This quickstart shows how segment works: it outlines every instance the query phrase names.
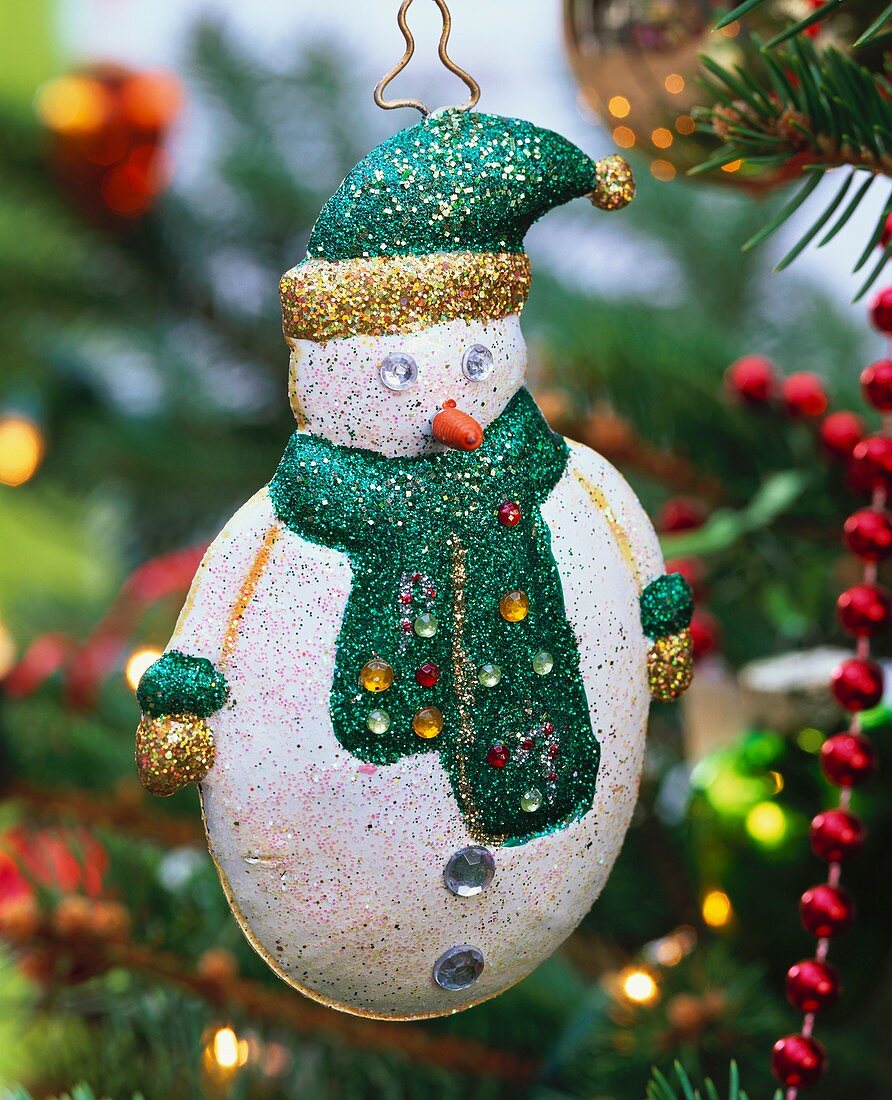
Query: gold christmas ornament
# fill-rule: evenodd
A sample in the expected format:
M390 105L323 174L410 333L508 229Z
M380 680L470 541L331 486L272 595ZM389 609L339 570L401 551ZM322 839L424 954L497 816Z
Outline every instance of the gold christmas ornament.
M797 0L778 0L764 5L744 23L736 21L719 31L711 29L725 9L707 0L564 0L564 21L567 55L579 88L580 103L585 112L593 112L608 126L614 143L622 149L635 149L650 158L653 177L666 182L708 159L718 146L714 136L697 132L693 114L695 106L710 106L709 94L696 80L702 69L698 55L705 54L724 66L737 67L761 75L761 60L749 32L756 31L764 40L785 27L797 11ZM779 185L798 173L800 166L766 169L734 162L704 178L760 191ZM820 28L821 41L829 40L830 30Z

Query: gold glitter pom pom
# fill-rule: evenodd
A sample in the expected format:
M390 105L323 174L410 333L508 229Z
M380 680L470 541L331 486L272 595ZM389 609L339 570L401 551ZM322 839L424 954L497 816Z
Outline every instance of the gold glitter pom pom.
M172 795L190 783L199 782L207 775L214 763L215 749L213 735L206 720L190 715L155 717L144 716L138 727L136 737L136 760L140 781L147 791L158 796Z
M652 698L658 701L667 702L675 700L690 686L693 676L693 655L690 631L686 629L675 634L658 639L651 647L648 653L648 669L649 685Z
M603 210L610 211L621 209L630 203L635 196L636 188L632 170L625 158L617 154L612 154L596 162L596 187L588 196L593 204Z

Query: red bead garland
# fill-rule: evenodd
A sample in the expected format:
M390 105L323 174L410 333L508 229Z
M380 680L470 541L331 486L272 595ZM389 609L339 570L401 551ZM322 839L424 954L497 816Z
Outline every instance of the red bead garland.
M892 595L876 582L877 564L892 555L892 518L885 509L887 492L892 486L892 442L885 423L881 433L856 440L861 428L860 418L840 412L827 417L820 429L822 443L830 453L844 459L850 451L850 483L872 492L871 506L857 511L844 522L844 542L863 563L862 581L841 593L836 607L842 628L857 640L856 655L842 662L832 674L831 690L836 699L851 715L848 729L827 739L821 750L821 767L826 778L841 790L837 807L815 815L809 833L813 853L829 865L827 881L806 891L799 902L802 925L818 940L815 957L799 962L788 970L786 986L788 1001L805 1014L801 1033L778 1040L771 1055L774 1074L787 1089L786 1100L797 1100L799 1088L813 1084L822 1077L827 1064L824 1048L813 1037L815 1014L829 1008L840 996L840 977L826 960L830 939L845 932L855 917L854 899L840 886L841 864L860 850L866 837L862 822L850 809L851 791L873 775L877 766L875 747L861 733L860 712L878 704L883 696L883 670L878 663L870 659L870 639L889 625L892 614ZM875 362L864 371L860 380L866 400L882 414L892 413L892 357ZM892 286L878 293L871 307L872 322L879 329L892 337Z
M821 378L808 371L787 376L782 385L782 394L788 413L792 416L814 418L824 415L828 406L828 401Z
M751 404L763 404L769 401L772 396L775 386L774 367L770 360L762 356L748 355L739 359L728 368L725 378L729 390L738 397Z
M791 967L787 974L786 987L787 998L792 1005L804 1013L814 1013L828 1009L837 1001L841 990L839 974L830 964L818 959L808 959L800 962Z

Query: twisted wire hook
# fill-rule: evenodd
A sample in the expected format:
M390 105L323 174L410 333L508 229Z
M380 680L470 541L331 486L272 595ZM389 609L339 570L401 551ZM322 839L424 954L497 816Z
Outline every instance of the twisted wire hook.
M405 69L415 52L415 40L407 21L407 12L414 0L403 0L398 13L397 22L406 43L406 49L401 59L379 82L375 89L374 96L375 103L382 109L389 110L405 107L415 108L425 117L432 112L423 101L411 98L388 100L384 98L384 92L393 79ZM452 27L452 19L446 0L434 0L442 16L442 29L438 47L438 53L440 60L446 69L459 77L469 90L469 98L455 110L466 111L473 109L480 99L480 86L468 73L451 60L448 54L448 44Z

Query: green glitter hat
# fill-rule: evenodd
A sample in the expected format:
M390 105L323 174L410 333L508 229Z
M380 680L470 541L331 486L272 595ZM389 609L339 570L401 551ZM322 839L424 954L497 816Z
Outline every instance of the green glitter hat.
M455 318L490 320L521 311L531 280L523 243L528 228L546 212L577 197L589 196L595 204L610 211L626 205L635 194L631 172L623 158L613 155L597 163L560 135L521 120L449 109L430 116L382 143L354 168L322 210L310 240L306 260L284 276L281 289L286 336L323 340L340 336L408 331Z

